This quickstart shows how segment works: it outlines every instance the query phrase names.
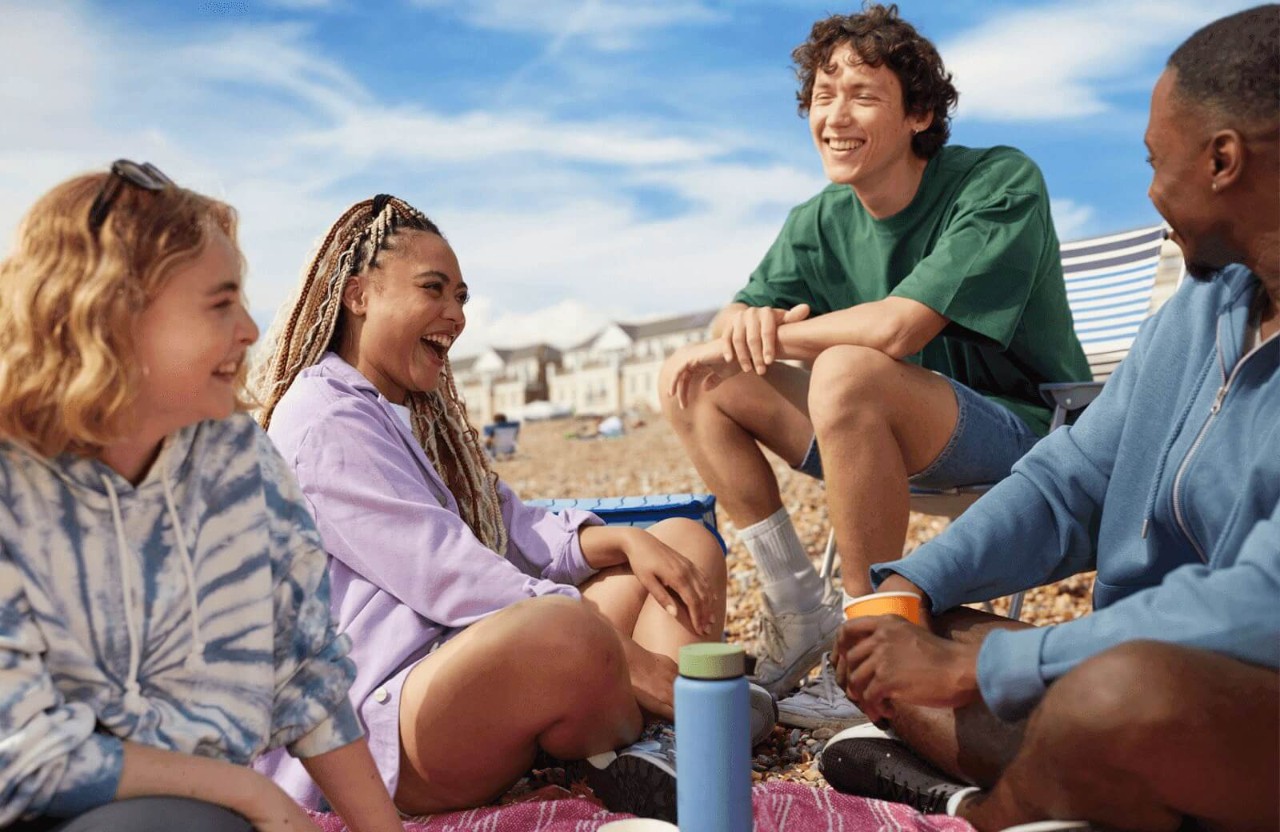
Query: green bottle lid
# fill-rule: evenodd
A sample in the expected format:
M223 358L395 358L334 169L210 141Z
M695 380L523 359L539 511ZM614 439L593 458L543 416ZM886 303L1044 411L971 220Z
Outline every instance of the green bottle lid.
M696 643L681 647L679 653L679 672L683 677L698 679L729 679L743 676L745 672L745 653L742 645L719 643Z

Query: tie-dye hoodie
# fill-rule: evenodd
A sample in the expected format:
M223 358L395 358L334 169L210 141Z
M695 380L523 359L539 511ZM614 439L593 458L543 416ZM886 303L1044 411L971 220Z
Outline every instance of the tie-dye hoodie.
M9 442L0 442L0 827L24 816L74 816L114 798L122 770L123 740L245 765L266 749L283 746L300 758L319 754L355 741L363 733L346 696L354 675L346 637L337 635L330 621L326 556L294 480L265 435L246 414L187 427L169 438L144 480L136 487L101 462L68 454L47 460Z

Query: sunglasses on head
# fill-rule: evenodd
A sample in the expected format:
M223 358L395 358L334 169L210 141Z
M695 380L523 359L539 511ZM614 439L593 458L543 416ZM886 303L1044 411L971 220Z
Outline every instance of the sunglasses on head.
M89 215L89 225L92 235L98 233L125 183L150 191L157 192L176 185L170 178L150 163L138 163L125 159L119 159L112 163L109 175L103 183L91 207Z

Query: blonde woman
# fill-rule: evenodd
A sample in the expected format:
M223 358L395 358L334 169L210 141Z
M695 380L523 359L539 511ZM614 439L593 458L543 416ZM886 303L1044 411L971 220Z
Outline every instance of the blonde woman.
M529 769L539 750L568 761L605 754L580 770L613 809L669 816L674 810L674 770L668 731L652 729L647 744L612 753L641 734L642 714L670 719L676 652L684 643L720 639L724 622L726 572L720 547L700 524L672 519L646 530L604 526L590 513L570 511L558 516L522 503L492 472L448 373L448 351L464 329L467 292L457 258L432 221L400 199L383 195L354 204L332 226L306 270L297 300L278 315L275 342L257 381L264 425L298 475L332 559L333 601L341 630L350 635L359 672L351 694L369 732L375 759L400 809L417 814L480 805L498 797ZM263 764L303 805L317 805L319 796L301 768L277 754ZM772 700L760 690L758 734L772 728Z
M355 671L330 621L324 552L291 474L240 404L245 355L258 333L241 302L242 268L232 208L175 185L154 167L120 160L107 172L76 177L52 189L27 213L11 255L0 266L0 827L68 832L169 830L180 826L188 832L315 830L310 818L275 784L246 765L263 750L282 746L298 757L354 830L401 829L393 805L379 780L346 693Z

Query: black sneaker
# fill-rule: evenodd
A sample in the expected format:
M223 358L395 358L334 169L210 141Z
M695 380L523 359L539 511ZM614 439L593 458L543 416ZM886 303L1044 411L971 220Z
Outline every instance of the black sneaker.
M912 752L904 743L889 737L873 725L867 724L848 729L833 736L822 751L817 765L828 783L837 790L848 794L906 804L925 814L944 814L951 795L969 786L957 783Z
M638 816L676 822L676 769L674 728L668 723L654 723L647 727L636 742L617 752L608 752L567 764L566 774L571 782L585 781L595 795L610 811L630 813Z

